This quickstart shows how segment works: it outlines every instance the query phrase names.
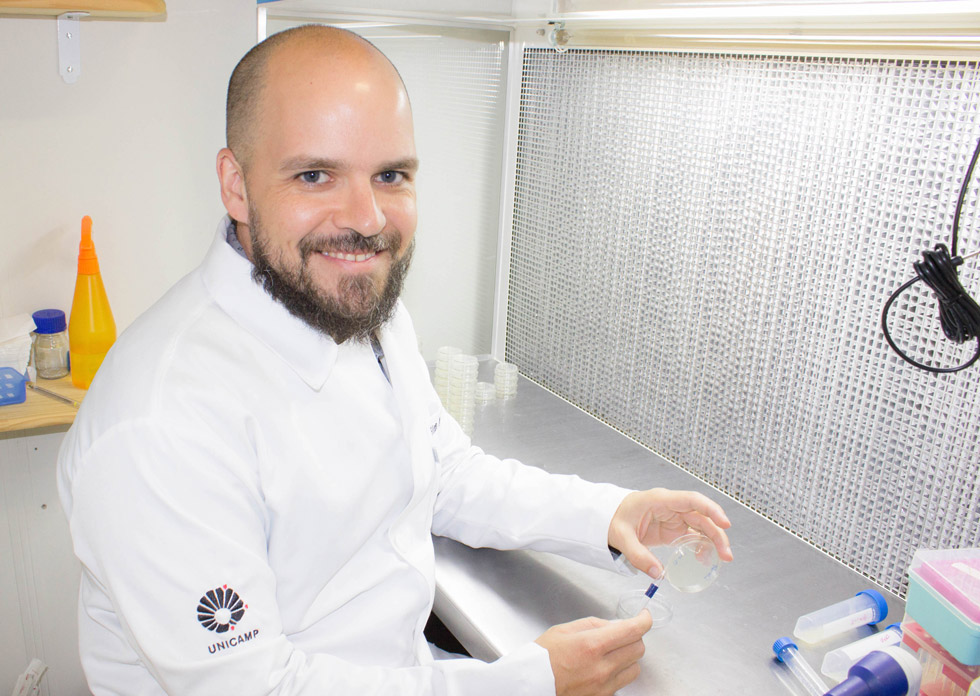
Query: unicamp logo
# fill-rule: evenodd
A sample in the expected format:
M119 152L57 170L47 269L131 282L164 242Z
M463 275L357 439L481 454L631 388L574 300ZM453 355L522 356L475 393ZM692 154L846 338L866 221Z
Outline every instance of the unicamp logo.
M207 591L200 599L197 608L197 617L200 623L210 631L221 633L233 630L244 614L247 606L236 592L226 585Z

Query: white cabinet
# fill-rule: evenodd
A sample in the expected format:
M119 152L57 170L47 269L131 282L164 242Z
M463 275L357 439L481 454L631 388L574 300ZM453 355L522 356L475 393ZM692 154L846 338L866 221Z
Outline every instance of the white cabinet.
M72 696L86 693L77 647L77 595L80 566L73 553L66 519L58 499L55 472L57 455L66 427L54 427L35 430L0 433L0 693L7 694L32 658L39 658L50 667L42 680L41 695Z

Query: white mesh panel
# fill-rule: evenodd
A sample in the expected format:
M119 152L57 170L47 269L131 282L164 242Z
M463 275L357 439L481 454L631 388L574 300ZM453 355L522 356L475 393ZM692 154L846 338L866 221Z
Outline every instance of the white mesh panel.
M980 128L980 72L975 64L580 50L533 49L525 51L505 356L531 377L895 591L904 593L906 568L917 546L980 546L980 397L980 366L938 378L904 364L888 349L879 327L881 309L890 292L915 274L910 264L937 242L948 242L956 196ZM897 341L918 358L953 367L977 348L950 344L940 332L932 294L919 284L897 303L891 321ZM968 194L961 225L960 253L977 250L977 182ZM980 297L980 273L969 265L960 267L961 282Z

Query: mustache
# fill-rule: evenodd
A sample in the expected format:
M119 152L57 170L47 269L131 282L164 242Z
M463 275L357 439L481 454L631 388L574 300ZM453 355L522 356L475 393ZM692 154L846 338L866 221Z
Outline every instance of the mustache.
M299 243L298 248L303 257L316 253L324 253L328 252L352 254L367 253L378 253L384 251L391 251L396 254L401 246L398 236L384 233L366 237L354 230L349 230L338 236L313 236L305 238Z

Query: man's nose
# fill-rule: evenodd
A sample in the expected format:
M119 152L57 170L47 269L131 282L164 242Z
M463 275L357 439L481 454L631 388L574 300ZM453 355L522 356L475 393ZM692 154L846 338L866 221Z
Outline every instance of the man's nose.
M370 182L351 181L348 186L343 200L335 213L334 223L338 228L351 229L366 237L376 236L385 228L386 218L378 203L375 190Z

